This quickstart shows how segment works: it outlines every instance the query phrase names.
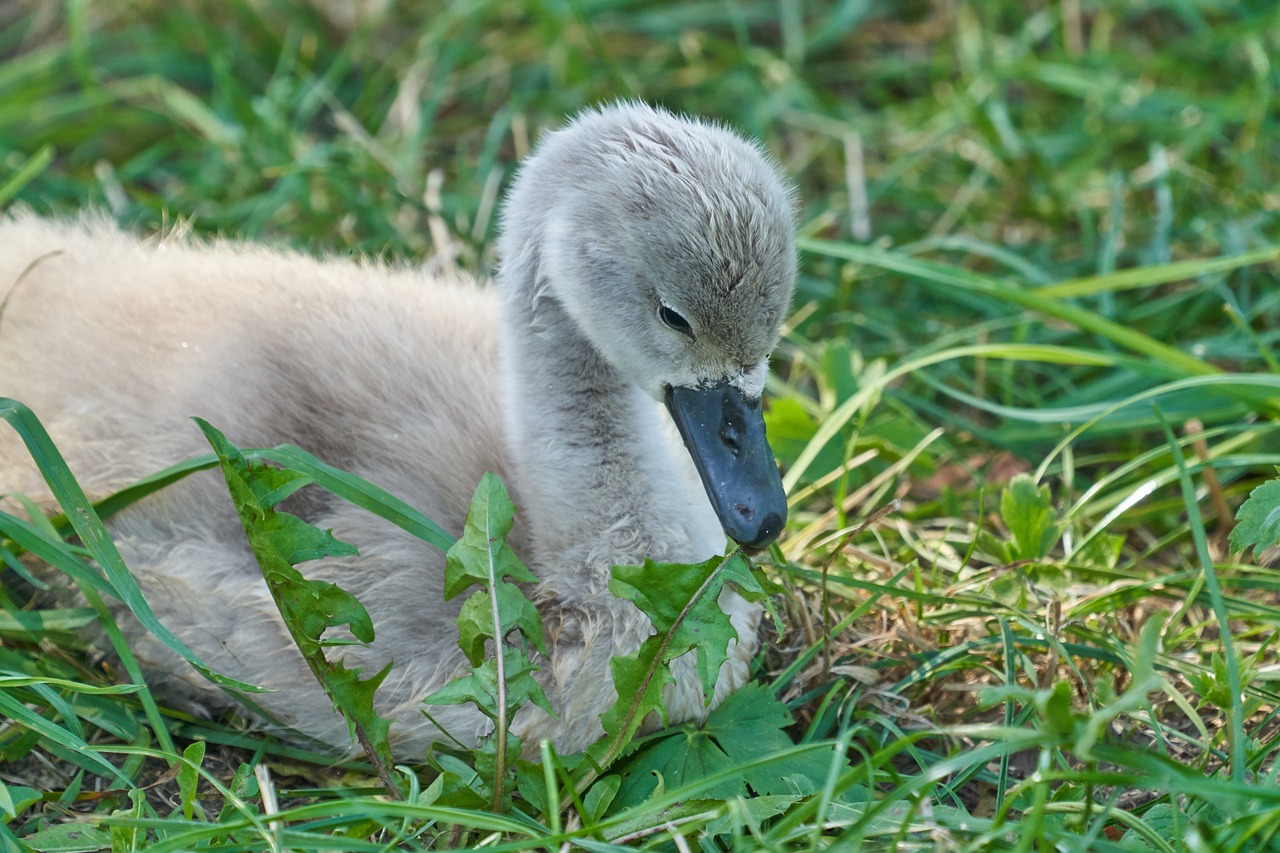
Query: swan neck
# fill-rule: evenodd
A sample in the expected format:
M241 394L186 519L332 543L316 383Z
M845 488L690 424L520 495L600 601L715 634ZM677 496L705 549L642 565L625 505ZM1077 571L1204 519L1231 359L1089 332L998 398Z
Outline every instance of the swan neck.
M571 319L547 282L540 279L536 263L504 267L500 284L503 289L503 370L508 395L507 418L508 443L531 536L534 563L577 566L597 580L607 578L610 565L639 563L644 559L699 559L709 555L706 544L691 554L688 517L698 515L680 495L687 495L692 466L682 448L670 441L675 432L664 421L658 405L606 361ZM724 542L716 524L711 539ZM696 484L693 493L706 502Z

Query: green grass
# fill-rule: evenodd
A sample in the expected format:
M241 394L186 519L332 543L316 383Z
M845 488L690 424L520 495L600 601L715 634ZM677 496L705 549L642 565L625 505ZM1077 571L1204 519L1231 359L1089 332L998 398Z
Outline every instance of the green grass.
M491 268L496 205L516 163L540 132L587 104L630 96L717 118L761 139L799 183L803 242L800 290L771 384L770 431L795 507L769 573L783 588L784 637L761 662L757 679L789 704L795 744L609 811L605 788L577 803L564 788L572 770L549 756L539 802L526 799L501 815L465 801L465 757L446 754L403 778L412 795L392 803L365 766L333 768L323 757L158 708L133 672L102 674L75 631L106 614L87 571L88 608L39 610L6 589L0 624L0 843L47 849L385 849L481 845L502 849L739 848L1250 850L1280 846L1275 644L1280 633L1280 579L1226 543L1238 504L1280 464L1280 108L1280 12L1265 4L1055 2L1048 4L714 2L394 3L384 20L347 33L310 9L269 2L110 5L71 0L55 16L33 6L0 29L0 201L57 214L98 206L141 233L188 220L194 229L326 251L413 259L441 252L483 275ZM811 793L729 796L724 784L820 753L829 761ZM89 530L76 545L46 546L47 557L74 572L87 548L117 586L127 582ZM34 548L57 537L49 523L3 533ZM269 779L280 801L274 816L264 803ZM861 527L894 498L900 507Z

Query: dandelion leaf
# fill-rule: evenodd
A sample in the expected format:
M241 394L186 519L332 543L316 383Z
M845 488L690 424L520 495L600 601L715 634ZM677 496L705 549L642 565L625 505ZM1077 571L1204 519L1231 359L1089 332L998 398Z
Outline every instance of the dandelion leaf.
M540 619L536 609L519 588L508 581L533 584L537 579L521 562L505 540L512 527L515 508L500 478L488 471L478 485L469 509L462 537L446 552L445 599L454 598L474 585L482 588L465 602L457 621L460 632L460 646L474 666L484 658L486 639L502 636L517 628L543 654L547 653ZM495 625L493 601L489 597L497 594L497 615L502 625Z
M300 652L338 710L344 715L352 732L388 767L393 763L388 741L389 722L376 715L373 700L376 689L390 671L391 663L369 679L360 678L361 669L349 669L339 661L329 661L323 652L326 646L346 643L342 640L326 640L325 632L345 626L359 643L372 643L375 629L367 612L357 599L333 583L306 579L293 564L334 556L356 555L356 548L292 515L274 510L274 505L311 481L306 476L287 469L276 469L249 459L219 431L201 419L195 419L215 451L246 534L269 589Z
M721 665L727 660L729 642L738 638L736 630L718 604L718 596L726 584L732 584L744 598L756 602L765 596L765 589L750 563L738 552L727 558L717 557L695 565L663 564L648 561L642 566L614 566L610 590L620 597L632 601L650 619L658 635L672 635L663 655L663 663L671 660L697 648L697 671L706 697L711 697Z
M661 661L662 637L658 635L647 639L634 654L615 656L610 663L611 672L618 699L600 718L606 736L588 748L588 755L600 765L606 766L612 762L631 739L649 713L658 713L665 724L666 714L662 699L662 690L665 685L674 682L669 670Z
M424 699L424 703L437 705L471 703L494 724L494 728L471 752L477 773L493 811L508 811L512 793L519 779L520 741L508 731L512 720L521 707L531 702L554 716L550 702L533 675L538 669L528 656L526 641L544 654L548 654L538 610L516 584L537 582L504 540L512 528L515 508L498 476L486 472L478 485L468 511L462 537L446 552L445 598L453 598L478 585L463 603L456 621L459 631L459 645L471 664L470 672L451 681Z
M607 735L587 750L591 760L606 767L621 754L644 720L653 713L667 721L661 688L673 682L667 663L697 648L697 669L705 697L711 695L721 665L727 658L728 643L738 636L730 621L720 608L717 599L725 584L733 584L740 594L752 601L766 597L765 588L748 561L737 552L728 558L716 557L698 565L661 564L648 561L642 566L614 566L609 589L617 596L633 602L650 619L656 634L645 641L635 653L613 657L611 670L618 699L600 719Z
M426 697L425 703L435 705L447 705L471 702L492 719L497 706L499 679L496 658L489 658L474 666L470 673L452 680ZM532 676L538 669L521 650L515 647L504 646L504 674L508 709L515 709L531 701L549 713L554 713L543 689Z
M447 556L444 596L449 600L473 585L489 586L492 578L510 578L517 582L533 583L537 580L524 566L506 543L505 538L512 528L515 509L501 480L491 472L486 472L476 490L469 509L462 537L449 550Z
M456 620L459 630L459 645L473 666L479 664L486 655L486 643L496 635L494 623L492 593L487 590L478 590L465 601ZM504 634L517 627L545 654L545 643L542 632L540 618L535 606L518 587L501 580L495 586L498 612Z

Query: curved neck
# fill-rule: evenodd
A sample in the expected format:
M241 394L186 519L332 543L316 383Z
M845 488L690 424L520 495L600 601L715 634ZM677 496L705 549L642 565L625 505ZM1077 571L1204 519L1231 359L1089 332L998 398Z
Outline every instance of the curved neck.
M538 565L556 565L559 571L578 569L587 576L566 581L606 580L610 565L640 563L644 558L702 560L722 549L724 538L687 455L657 404L600 357L540 277L537 257L531 253L502 268L502 350L503 380L508 392L507 421L508 442L531 535L532 554L526 556Z

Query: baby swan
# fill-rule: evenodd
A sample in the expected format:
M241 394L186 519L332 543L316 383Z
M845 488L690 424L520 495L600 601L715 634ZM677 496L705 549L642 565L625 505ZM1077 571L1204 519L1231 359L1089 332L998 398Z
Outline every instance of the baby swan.
M607 590L610 566L658 560L698 562L724 550L725 536L758 548L774 540L785 522L785 497L764 433L759 396L796 276L791 190L759 150L726 129L633 103L587 112L543 140L520 171L504 208L497 291L365 262L315 259L238 244L137 240L94 218L53 224L22 213L0 221L0 395L24 400L42 418L92 499L104 496L159 468L209 450L188 416L203 416L244 447L292 442L401 496L456 535L482 472L493 469L507 482L519 509L511 544L540 579L534 593L551 649L538 675L558 716L527 708L514 725L527 744L547 736L565 753L581 750L602 732L598 717L614 699L608 659L634 650L652 630L645 616ZM272 690L254 698L276 726L347 751L350 737L283 629L218 474L203 471L113 516L108 525L157 616L213 668ZM453 621L459 603L442 601L443 555L379 519L308 487L287 508L359 547L360 555L304 565L306 575L339 583L365 603L378 633L371 648L344 648L346 662L371 672L396 661L377 698L398 755L413 759L443 735L421 712L421 698L464 670ZM206 710L233 703L129 619L121 619L134 651L169 697ZM759 609L728 590L719 597L740 638L719 675L713 705L743 682L756 645ZM50 503L43 483L10 429L0 429L0 493L23 492ZM708 713L691 662L681 659L667 702L674 722ZM430 709L450 737L473 742L488 722L462 705Z

